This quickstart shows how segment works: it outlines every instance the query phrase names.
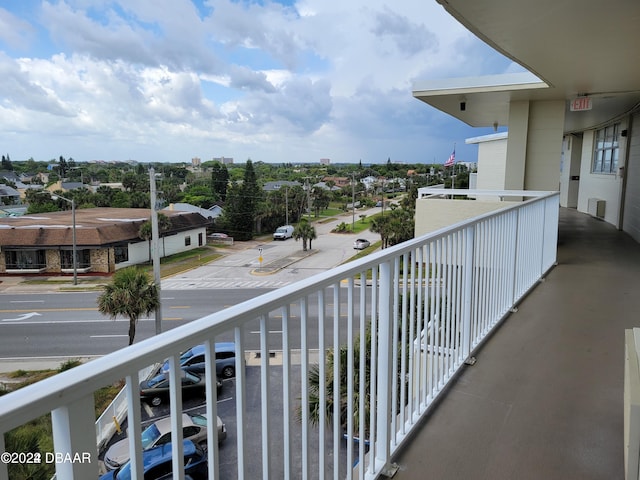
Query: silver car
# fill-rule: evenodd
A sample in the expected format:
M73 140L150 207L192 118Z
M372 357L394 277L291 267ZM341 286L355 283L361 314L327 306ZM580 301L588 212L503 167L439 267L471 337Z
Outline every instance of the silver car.
M142 433L142 445L143 451L171 442L171 417L166 417L156 421L147 427ZM183 438L193 441L196 445L205 442L207 438L207 420L205 416L196 414L183 413L182 419L183 427ZM113 444L106 452L104 458L105 467L109 470L113 470L118 468L129 460L129 439L126 438ZM218 416L217 420L218 438L219 443L226 439L226 426Z
M353 248L358 250L362 250L370 246L370 242L368 240L364 239L358 239L354 241Z

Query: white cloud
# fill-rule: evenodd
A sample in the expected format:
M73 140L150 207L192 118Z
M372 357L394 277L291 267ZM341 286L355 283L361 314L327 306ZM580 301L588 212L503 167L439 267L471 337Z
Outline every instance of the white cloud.
M452 132L442 131L443 124L460 136L461 126L412 98L411 86L414 79L493 73L518 68L487 48L446 14L436 2L303 0L289 7L267 1L196 0L73 0L49 1L25 0L33 8L0 9L0 84L0 132L8 141L7 150L13 158L49 159L62 154L80 160L96 159L187 161L195 155L205 159L221 155L267 161L314 161L324 156L339 161L375 161L398 156L407 162L429 160L428 151L450 150ZM19 57L14 52L19 45L25 46Z

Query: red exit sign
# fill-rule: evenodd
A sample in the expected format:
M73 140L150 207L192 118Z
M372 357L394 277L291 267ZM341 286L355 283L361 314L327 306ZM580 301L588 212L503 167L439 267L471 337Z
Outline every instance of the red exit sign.
M592 109L592 101L591 97L583 97L578 97L570 101L570 111L584 111Z

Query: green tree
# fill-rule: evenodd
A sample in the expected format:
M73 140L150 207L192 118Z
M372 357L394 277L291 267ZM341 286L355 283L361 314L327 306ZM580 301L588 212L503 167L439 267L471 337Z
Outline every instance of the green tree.
M248 160L245 167L244 178L241 185L235 184L231 184L227 193L227 200L223 217L222 222L225 228L232 233L237 240L243 241L252 239L256 216L260 199L262 198L261 191L258 185L252 161Z
M229 180L229 173L225 164L215 161L212 166L212 172L211 176L212 180L212 186L214 194L223 202L226 200L227 191Z
M312 206L314 210L316 218L318 217L321 210L328 208L331 198L329 191L321 187L313 187L311 194L312 194Z
M1 167L0 167L2 170L13 171L14 169L11 161L8 154L6 156L2 154L1 161Z
M309 243L309 249L311 249L311 244L312 240L317 238L315 227L311 225L309 221L305 218L302 218L298 225L296 227L293 232L293 238L296 240L302 239L303 251L307 251L307 240Z
M148 315L157 309L160 304L160 299L158 287L151 280L144 270L134 267L129 267L118 271L113 275L112 282L106 285L97 300L99 310L102 314L107 315L114 319L119 316L129 317L129 346L134 342L137 320L143 314Z
M347 345L342 345L338 350L339 364L339 391L336 395L333 374L335 359L335 351L332 349L327 352L325 371L325 379L321 381L319 366L315 365L311 366L309 374L309 401L308 405L309 413L309 421L314 425L318 425L320 417L320 385L324 381L326 392L326 409L325 413L327 422L331 423L333 416L334 402L339 402L340 420L343 431L346 431L348 423L348 392L347 387L348 373L348 357L349 353ZM360 403L359 398L360 392L357 387L360 381L360 375L364 373L365 389L365 412L364 417L367 421L370 416L370 384L371 346L371 325L368 323L365 334L365 365L361 369L360 360L361 337L359 333L354 340L353 347L353 383L356 387L353 400L353 418L354 432L358 432L360 415L359 410ZM365 436L368 437L368 423L365 427ZM298 411L298 417L301 418L301 407Z
M150 218L141 225L138 232L139 237L146 241L151 240L152 236L152 222ZM171 229L172 224L170 219L165 215L161 213L158 213L158 227L160 237L163 233ZM151 261L151 242L149 242L149 255L148 257Z

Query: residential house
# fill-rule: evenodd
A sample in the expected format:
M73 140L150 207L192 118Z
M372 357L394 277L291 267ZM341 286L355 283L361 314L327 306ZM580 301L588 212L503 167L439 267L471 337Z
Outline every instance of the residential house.
M169 211L183 212L198 213L207 219L211 221L223 214L223 208L219 205L214 205L207 209L186 203L173 203L161 210L162 213Z
M302 187L302 183L295 181L286 181L269 181L264 183L263 187L263 191L268 192L279 190L285 187Z
M149 241L139 237L140 226L149 220L151 211L146 209L109 208L76 209L74 221L71 211L41 213L11 218L3 218L0 224L0 243L2 250L0 257L0 274L24 274L45 273L50 274L71 273L73 266L74 232L78 273L111 273L120 268L149 261L151 257ZM210 222L198 213L163 211L171 221L171 228L160 235L160 256L162 257L199 247L206 243L206 227Z

